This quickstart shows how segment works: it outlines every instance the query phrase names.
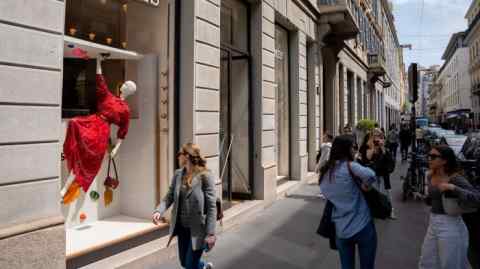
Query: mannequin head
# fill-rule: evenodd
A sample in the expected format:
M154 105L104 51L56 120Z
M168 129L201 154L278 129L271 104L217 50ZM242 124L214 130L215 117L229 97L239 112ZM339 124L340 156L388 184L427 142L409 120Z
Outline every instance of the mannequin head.
M128 96L133 95L136 91L136 84L132 81L127 81L125 82L124 82L120 89L120 96L122 99L126 99Z

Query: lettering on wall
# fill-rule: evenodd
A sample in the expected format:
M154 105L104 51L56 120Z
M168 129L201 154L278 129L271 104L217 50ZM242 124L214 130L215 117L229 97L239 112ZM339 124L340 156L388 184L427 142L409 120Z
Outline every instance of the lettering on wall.
M160 3L160 0L138 0L136 1L142 2L149 5L153 6L158 7Z

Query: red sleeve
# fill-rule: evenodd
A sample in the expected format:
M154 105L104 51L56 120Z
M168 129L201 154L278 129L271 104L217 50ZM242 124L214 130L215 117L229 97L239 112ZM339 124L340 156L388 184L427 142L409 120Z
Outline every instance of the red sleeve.
M107 85L103 75L99 74L97 74L96 77L96 94L97 100L102 100L107 97L110 93L110 92Z
M126 136L128 132L129 126L130 117L130 113L131 112L127 111L123 113L122 112L117 134L117 138L121 139L125 139Z

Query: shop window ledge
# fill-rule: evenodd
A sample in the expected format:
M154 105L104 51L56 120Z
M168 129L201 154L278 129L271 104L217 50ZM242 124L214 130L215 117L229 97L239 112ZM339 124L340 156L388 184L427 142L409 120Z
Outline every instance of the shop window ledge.
M64 58L79 58L79 56L74 53L74 49L78 48L86 52L86 55L91 59L97 58L98 55L105 53L109 53L109 59L133 60L137 60L142 58L143 56L137 52L121 49L116 48L92 42L86 40L80 39L65 35L64 38Z
M157 230L168 227L168 224L154 225L150 219L141 219L123 215L118 215L112 217L80 225L66 229L66 253L67 259L75 258L128 240L148 233Z

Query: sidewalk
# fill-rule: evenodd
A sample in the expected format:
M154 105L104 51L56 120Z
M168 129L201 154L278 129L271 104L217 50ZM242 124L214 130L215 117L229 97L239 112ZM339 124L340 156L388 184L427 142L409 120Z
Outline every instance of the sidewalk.
M329 249L328 241L316 235L315 231L319 222L325 202L318 197L319 190L316 184L302 186L285 198L278 201L247 222L241 224L220 235L216 246L212 252L205 255L206 260L213 262L216 268L236 269L245 268L251 269L258 268L266 269L301 268L326 268L331 269L340 268L338 253ZM376 224L379 240L377 256L377 268L400 269L417 267L421 246L428 222L428 209L420 202L410 201L405 203L401 203L401 188L400 175L404 173L406 166L399 163L395 172L392 176L392 183L394 190L394 205L398 219L393 221L377 221ZM156 267L162 269L181 268L175 258Z

